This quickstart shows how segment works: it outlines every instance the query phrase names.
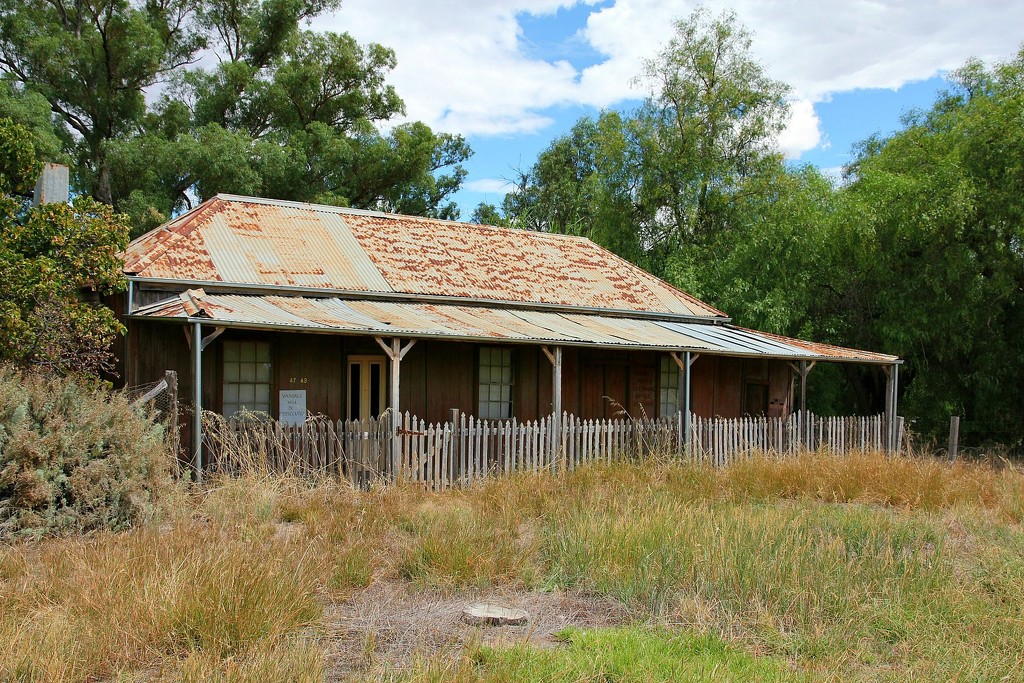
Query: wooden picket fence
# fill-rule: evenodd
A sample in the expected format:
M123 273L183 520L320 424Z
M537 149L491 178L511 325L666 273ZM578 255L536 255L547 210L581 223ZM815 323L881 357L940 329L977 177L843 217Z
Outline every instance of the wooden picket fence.
M732 419L691 417L688 445L681 413L674 418L584 420L565 414L559 421L550 416L536 421L482 420L460 413L445 423L429 423L405 412L393 431L390 420L340 421L313 418L300 425L284 425L271 420L225 419L214 416L203 428L213 459L210 467L229 472L252 466L307 476L334 476L364 488L376 481L409 481L439 488L463 486L494 475L516 472L556 472L594 463L656 455L723 466L759 453L783 456L820 448L840 455L858 449L886 449L888 424L882 415L867 417L825 417L796 413L786 418L746 418Z
M430 424L405 413L397 435L398 450L392 450L391 469L401 480L428 483L441 487L458 486L494 475L516 472L554 472L598 461L603 462L670 451L678 444L678 421L671 418L640 420L617 419L605 420L584 420L568 415L559 420L548 417L535 421L499 420L482 420L463 414L449 423Z
M839 456L855 450L887 450L887 422L884 415L823 417L808 413L796 412L785 418L748 417L733 419L692 417L689 454L690 460L701 460L717 465L726 465L757 453L781 455L794 455L802 451L824 450ZM903 418L897 418L897 430L896 443L902 443Z

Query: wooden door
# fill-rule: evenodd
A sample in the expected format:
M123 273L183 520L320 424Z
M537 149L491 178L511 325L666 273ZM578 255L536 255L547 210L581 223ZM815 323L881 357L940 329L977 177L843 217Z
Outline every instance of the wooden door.
M585 419L606 418L615 417L619 412L627 408L629 399L628 390L629 369L627 365L618 363L591 363L581 365L582 374L580 381L581 405L580 416Z
M607 364L605 369L604 418L626 417L623 413L629 409L628 381L629 373L628 366L620 364Z
M580 390L581 394L580 409L580 417L587 419L603 417L604 374L602 365L591 363L584 363L581 368L581 375Z

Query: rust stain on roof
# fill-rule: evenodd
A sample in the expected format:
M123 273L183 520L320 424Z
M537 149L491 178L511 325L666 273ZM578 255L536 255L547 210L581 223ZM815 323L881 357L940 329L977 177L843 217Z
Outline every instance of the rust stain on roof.
M298 205L237 201L215 197L179 219L134 241L126 252L126 272L146 277L239 283L302 286L363 291L390 291L390 287L359 247L335 210L322 211Z
M395 291L409 293L435 293L500 301L520 301L601 308L666 312L693 315L724 315L583 238L400 216L377 216L353 214L343 216L353 234Z
M744 328L736 328L764 337L799 348L824 358L840 358L846 360L860 360L880 362L894 362L898 360L898 356L873 352L792 338L770 333Z
M195 280L214 280L219 279L202 237L196 230L210 215L223 208L225 203L216 197L180 217L132 241L125 252L125 273L136 273L149 270L155 273L152 277L174 277L163 273L183 271L196 274Z
M125 272L143 277L248 284L284 285L366 292L396 293L667 313L724 318L723 314L584 238L306 204L219 195L181 217L133 241L125 252Z

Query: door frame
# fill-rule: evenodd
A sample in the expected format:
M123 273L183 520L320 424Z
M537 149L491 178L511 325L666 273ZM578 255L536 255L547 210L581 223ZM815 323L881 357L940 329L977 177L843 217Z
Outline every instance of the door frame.
M370 398L370 368L374 364L378 364L380 368L380 383L378 409L377 416L384 414L387 403L387 359L384 355L361 354L347 356L345 364L345 399L346 415L348 419L365 419L361 414L357 417L353 418L352 393L352 366L360 366L360 413L364 412L363 405L369 406ZM367 418L373 414L368 411Z

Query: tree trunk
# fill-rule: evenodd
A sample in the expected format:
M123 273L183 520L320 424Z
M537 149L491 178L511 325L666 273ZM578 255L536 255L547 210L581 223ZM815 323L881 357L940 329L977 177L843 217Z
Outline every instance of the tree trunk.
M110 181L110 172L105 160L102 160L99 165L96 179L94 183L93 192L93 197L98 201L108 205L112 205L112 197Z
M95 200L108 205L112 205L112 195L110 169L106 159L104 140L101 138L90 143L91 163L94 171L94 175L90 189L90 194Z

